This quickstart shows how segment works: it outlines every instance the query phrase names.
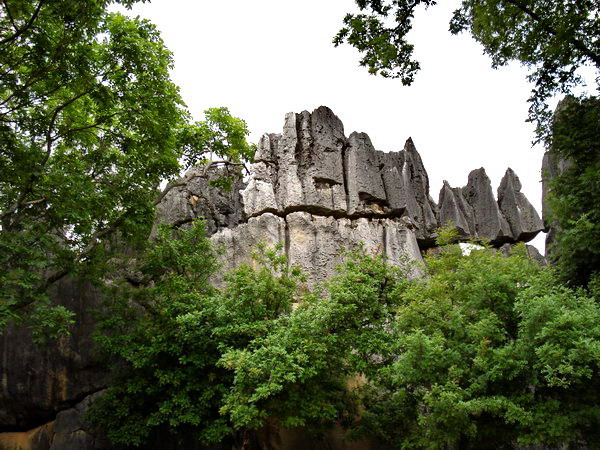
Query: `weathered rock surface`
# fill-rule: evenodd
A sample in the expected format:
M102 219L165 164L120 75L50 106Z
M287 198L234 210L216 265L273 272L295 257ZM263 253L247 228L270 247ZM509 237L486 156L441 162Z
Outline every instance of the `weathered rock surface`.
M83 449L96 450L110 449L112 447L109 441L97 433L85 419L85 415L96 397L102 393L98 393L89 396L71 408L59 412L54 420L38 427L24 432L0 433L0 448L8 450L79 450Z
M462 238L483 238L498 246L505 243L528 242L544 229L544 225L535 209L521 191L521 184L519 179L512 169L507 169L498 189L498 202L494 197L490 180L484 169L480 168L469 173L467 186L460 188L452 188L445 180L439 196L439 224L445 224L450 223L457 228Z
M225 169L210 166L193 168L188 171L183 178L168 185L163 193L162 199L157 205L157 213L158 223L174 224L179 226L190 222L196 218L201 217L205 219L207 231L211 234L221 229L235 226L245 221L244 210L240 190L245 187L245 183L237 176L232 176L233 182L230 190L216 189L211 186L210 182L216 180L222 176L228 175Z
M426 245L431 245L433 232L437 227L436 206L429 194L429 180L421 159L411 139L407 141L402 151L387 153L375 150L368 135L364 133L352 133L349 138L345 137L342 123L332 111L324 106L310 113L306 111L299 114L291 113L286 116L282 134L266 134L261 139L255 161L250 167L250 178L247 186L242 192L245 213L251 217L268 212L283 215L299 211L340 218L381 217L409 217L413 222L418 240Z
M351 219L347 218L337 219L325 216L314 216L305 212L296 212L285 217L288 230L288 255L290 264L309 269L309 281L313 283L324 281L334 273L337 266L343 262L343 250L355 250L361 244L365 251L374 254L385 254L390 263L405 268L408 274L413 277L420 276L422 259L414 233L402 222L394 219L370 219L365 218Z
M475 220L475 237L484 238L489 240L495 244L500 244L504 242L509 242L513 240L510 227L506 219L502 214L494 196L490 180L483 168L479 168L469 173L467 186L463 187L462 192L467 203L472 207Z
M508 168L502 180L498 189L498 203L501 211L506 218L510 226L512 234L514 240L518 241L527 242L535 237L538 233L544 229L544 225L535 209L521 191L522 186L518 177L512 169Z
M101 389L106 384L106 374L93 351L91 335L94 330L95 316L91 310L101 308L101 297L99 291L91 285L71 279L63 279L56 284L53 294L54 302L61 305L76 313L75 322L70 335L49 343L45 346L37 346L33 344L31 334L28 329L9 327L0 338L0 346L2 353L0 368L1 389L0 394L0 430L26 430L45 423L60 411L73 406L86 396Z
M225 229L212 236L213 242L225 252L222 256L225 272L242 263L253 264L252 254L256 251L257 244L261 243L271 247L281 243L288 259L289 266L301 266L306 273L310 284L324 281L334 273L337 266L342 263L344 250L354 250L362 244L364 250L374 254L381 253L385 254L391 263L406 268L408 274L413 277L421 274L421 256L415 235L402 220L394 219L374 219L360 218L356 219L344 218L337 219L332 216L313 215L307 212L293 212L283 218L270 213L266 213L250 218L246 224L241 225L234 229Z
M228 228L214 234L211 238L215 247L223 251L221 258L223 268L213 281L219 283L222 279L222 275L239 265L243 263L252 265L254 262L252 256L257 250L258 244L264 244L268 247L273 247L279 244L284 245L286 241L286 228L284 219L271 213L264 213L259 216L251 217L247 222L233 229Z
M473 209L466 201L462 193L462 189L458 188L451 188L447 181L445 181L439 195L439 221L440 225L451 224L456 227L461 237L475 237L476 231Z
M311 114L306 111L299 114L291 113L287 114L282 135L265 135L260 141L255 163L250 168L251 175L248 187L242 193L245 211L248 216L255 216L265 212L275 212L284 213L299 209L324 214L345 214L347 209L346 195L344 183L343 151L346 144L342 122L328 108L320 107Z

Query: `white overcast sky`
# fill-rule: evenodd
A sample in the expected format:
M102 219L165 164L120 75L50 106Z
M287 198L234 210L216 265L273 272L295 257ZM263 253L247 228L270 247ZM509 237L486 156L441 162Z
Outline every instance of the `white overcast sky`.
M507 167L511 167L521 179L524 193L541 214L541 198L540 169L543 150L541 146L532 148L533 126L525 122L530 85L526 81L526 70L516 63L494 71L481 47L467 35L453 36L448 31L448 22L459 0L449 0L427 10L418 10L411 35L416 55L422 67L413 86L403 87L399 81L372 76L358 65L359 54L351 47L333 48L332 39L341 26L344 15L354 7L354 0L220 0L216 1L186 0L154 0L136 6L129 14L147 18L157 25L168 48L174 53L175 65L172 75L194 117L201 120L203 110L215 106L227 106L233 114L245 119L251 131L250 140L255 143L264 132L281 132L285 112L311 110L321 105L329 106L343 121L347 137L354 130L368 133L377 149L387 151L400 150L408 137L412 137L428 171L432 198L436 201L444 179L454 187L465 186L470 170L484 166L496 189ZM533 243L543 252L543 237L539 236Z

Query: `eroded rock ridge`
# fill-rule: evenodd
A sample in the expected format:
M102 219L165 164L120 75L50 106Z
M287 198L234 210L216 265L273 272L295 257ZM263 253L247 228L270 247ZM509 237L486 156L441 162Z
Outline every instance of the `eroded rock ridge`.
M540 217L521 191L521 184L516 174L509 168L501 182L496 200L490 180L482 167L469 173L467 185L462 188L452 188L445 181L437 205L429 194L429 178L412 139L407 140L402 150L388 153L376 150L367 134L354 132L346 138L342 122L329 108L321 106L312 112L286 114L282 134L265 134L260 140L254 162L250 164L247 185L240 190L241 201L246 221L238 226L221 230L212 239L225 248L227 267L233 267L243 261L248 261L253 247L258 241L269 244L284 243L289 262L305 268L311 281L322 281L333 274L342 250L355 248L360 241L367 250L385 253L393 264L403 265L412 277L420 274L421 251L434 245L437 227L449 223L455 225L463 239L478 238L486 239L496 246L530 240L544 228Z

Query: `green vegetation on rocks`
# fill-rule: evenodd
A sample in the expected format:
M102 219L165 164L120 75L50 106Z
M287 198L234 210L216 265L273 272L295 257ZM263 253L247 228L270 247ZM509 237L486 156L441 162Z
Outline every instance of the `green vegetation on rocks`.
M217 267L200 225L191 229L165 232L139 264L143 287L127 287L116 297L129 314L112 315L107 323L117 329L100 340L106 350L126 361L120 376L97 405L92 415L115 442L141 445L158 430L208 443L227 442L235 446L264 426L301 427L318 436L335 423L343 424L355 436L364 436L404 448L445 448L452 445L475 449L493 441L498 447L519 444L571 445L597 442L600 382L600 306L586 291L562 287L552 269L543 268L527 257L525 247L518 246L508 258L490 248L474 249L466 256L452 241L452 231L440 233L446 244L426 260L427 276L410 282L380 257L351 254L337 276L324 286L311 292L304 290L298 269L287 269L285 261L275 250L264 251L255 268L242 266L228 276L223 288L210 288L207 277ZM142 305L142 314L133 305Z

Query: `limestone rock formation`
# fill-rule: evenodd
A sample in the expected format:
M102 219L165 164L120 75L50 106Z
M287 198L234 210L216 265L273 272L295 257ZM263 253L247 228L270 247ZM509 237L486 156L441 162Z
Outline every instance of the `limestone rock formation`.
M306 111L299 114L291 113L286 116L282 134L266 134L261 138L254 163L250 167L250 177L247 188L242 191L245 213L250 217L268 212L283 215L299 211L339 218L382 217L409 217L415 227L417 239L424 244L432 244L432 234L437 227L436 206L429 194L429 180L421 159L411 139L407 141L402 151L386 153L375 150L368 135L364 133L352 133L349 138L345 137L342 123L332 111L324 106L310 113Z
M490 180L483 168L479 168L470 172L467 185L462 190L465 199L472 208L475 219L475 237L484 238L489 240L495 244L512 241L513 239L509 225L506 219L502 214L494 196Z
M2 351L2 361L0 367L0 378L2 382L0 393L0 429L9 430L26 430L45 423L59 411L73 406L87 396L103 388L106 383L106 374L93 351L92 334L94 330L95 317L92 310L101 308L101 299L100 292L90 284L67 278L57 283L52 294L54 303L62 305L76 313L75 322L70 335L51 342L46 347L33 344L30 331L25 328L9 327L0 337L0 347Z
M440 225L450 223L457 228L461 237L466 238L470 237L487 239L494 245L498 246L505 243L528 242L544 229L543 223L535 209L521 191L521 184L519 179L512 169L507 169L498 189L498 201L494 196L489 178L484 169L480 168L469 173L467 186L460 188L452 188L445 180L439 196L439 219Z
M451 224L457 228L459 235L463 237L476 237L476 230L473 209L466 201L462 193L462 188L451 188L447 181L445 181L439 195L439 219L440 225Z
M495 246L530 239L542 228L539 217L522 193L518 177L509 169L498 190L499 200L495 199L489 179L483 169L472 171L465 188L452 188L445 182L439 197L439 208L430 197L428 175L412 140L408 138L402 150L388 153L376 150L366 133L353 133L346 138L341 120L329 108L321 107L312 112L291 113L286 116L282 133L263 135L246 181L237 178L228 192L211 187L211 182L224 173L212 166L190 169L182 179L168 185L157 203L157 222L181 226L200 216L206 220L208 233L215 244L223 249L223 273L242 263L251 263L257 244L262 242L270 246L281 244L289 263L303 268L311 284L321 282L335 273L335 267L343 261L343 250L361 247L367 252L385 254L391 263L404 268L409 276L421 276L421 252L433 246L437 226L450 222L457 226L464 240L473 237L490 239ZM90 339L94 319L89 310L100 305L100 295L92 286L78 284L75 280L62 280L56 287L55 300L77 313L76 327L69 338L45 349L33 346L27 330L11 329L0 338L3 354L0 370L2 385L0 392L0 428L8 433L0 433L0 448L10 437L36 450L54 450L106 448L89 433L81 417L91 395L105 387L109 375L97 365Z
M404 267L410 276L420 276L422 259L414 233L406 227L404 222L396 219L336 218L329 216L314 215L299 211L288 214L284 219L269 212L249 219L247 223L241 225L234 229L226 229L212 236L213 243L224 251L222 260L225 265L224 272L242 263L253 263L252 255L256 250L256 244L261 243L271 247L282 243L290 266L298 266L303 268L311 285L322 282L335 273L336 267L343 262L343 250L354 250L361 244L365 250L375 253L384 253L392 264Z
M346 144L342 123L329 108L320 107L311 114L306 111L299 114L291 113L286 115L283 133L279 135L266 135L261 139L255 161L250 170L251 174L248 187L243 193L245 213L249 216L255 216L265 212L287 213L296 210L304 210L322 214L345 214L347 209L346 195L344 183L343 150Z
M183 178L167 185L157 206L157 213L158 223L165 223L179 226L190 222L194 219L200 217L205 219L207 231L211 234L221 229L235 226L245 221L244 210L240 193L240 189L244 188L245 184L239 176L229 173L224 169L208 166L201 166L189 170ZM224 176L230 176L233 180L231 190L213 189L210 183Z
M544 225L537 212L521 191L522 186L518 177L512 169L508 168L502 180L498 189L498 202L500 209L509 223L514 240L518 241L527 242L534 238L540 231L544 229Z

